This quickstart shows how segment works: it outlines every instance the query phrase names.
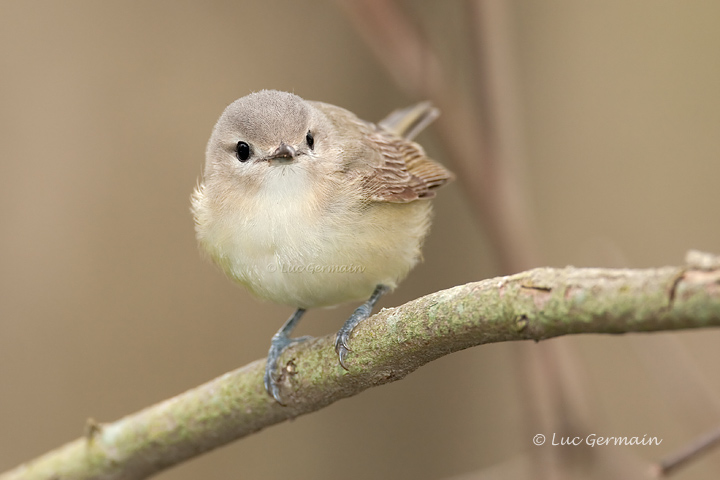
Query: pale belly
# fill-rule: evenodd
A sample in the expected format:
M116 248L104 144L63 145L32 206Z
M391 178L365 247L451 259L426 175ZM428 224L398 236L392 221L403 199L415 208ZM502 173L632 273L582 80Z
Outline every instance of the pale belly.
M377 204L361 211L343 209L343 217L334 216L326 211L324 215L312 216L289 207L273 211L272 216L245 217L225 226L227 231L217 237L225 239L216 244L216 252L211 254L229 277L246 287L258 297L294 307L311 308L367 299L379 283L394 288L407 274L420 258L420 247L428 229L429 203L421 201L408 204Z
M221 197L207 197L200 188L194 203L199 244L231 279L243 285L260 298L294 307L311 308L367 299L379 283L393 289L420 259L420 247L429 228L430 202L422 200L404 204L381 203L355 204L354 195L341 191L349 185L338 180L334 189L326 189L320 201L315 189L307 187L313 184L301 175L278 175L265 188L252 194L230 189Z

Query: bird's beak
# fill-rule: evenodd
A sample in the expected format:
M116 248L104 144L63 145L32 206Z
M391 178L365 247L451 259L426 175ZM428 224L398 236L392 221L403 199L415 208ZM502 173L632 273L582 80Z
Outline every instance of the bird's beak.
M288 162L294 160L296 155L295 149L292 147L287 145L283 142L281 142L279 147L268 157L268 160L278 160L282 162Z

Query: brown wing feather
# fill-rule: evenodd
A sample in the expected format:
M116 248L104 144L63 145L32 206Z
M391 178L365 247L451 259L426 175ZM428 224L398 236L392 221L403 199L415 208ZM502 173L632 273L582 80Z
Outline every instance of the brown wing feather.
M420 145L384 131L379 130L367 136L373 148L381 155L381 161L365 176L364 183L369 190L372 200L376 201L398 203L405 203L421 199L428 199L435 196L435 190L454 178L453 174L439 164L428 158Z
M324 112L335 125L344 142L348 145L357 145L357 149L345 157L348 162L343 168L349 175L358 179L366 190L371 201L378 202L405 203L434 197L436 189L453 179L453 174L439 164L428 158L421 146L406 137L411 138L435 119L439 112L428 102L423 102L405 109L395 111L377 125L359 119L352 113L342 108L320 102L311 102L315 107Z

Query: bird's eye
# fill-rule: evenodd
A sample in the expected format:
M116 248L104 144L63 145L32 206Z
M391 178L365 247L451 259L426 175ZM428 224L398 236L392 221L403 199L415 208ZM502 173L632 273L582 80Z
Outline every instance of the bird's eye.
M306 140L307 144L312 151L314 147L314 138L311 132L309 130L306 135Z
M247 161L251 154L251 150L249 144L243 141L239 141L236 146L236 155L239 161L243 162Z

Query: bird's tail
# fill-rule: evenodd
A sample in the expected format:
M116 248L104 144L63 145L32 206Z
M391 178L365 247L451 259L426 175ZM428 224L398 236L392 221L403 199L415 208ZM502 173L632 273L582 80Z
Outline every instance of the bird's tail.
M412 106L396 110L390 113L386 118L379 122L379 126L408 140L412 140L438 117L441 112L428 101L424 101Z

